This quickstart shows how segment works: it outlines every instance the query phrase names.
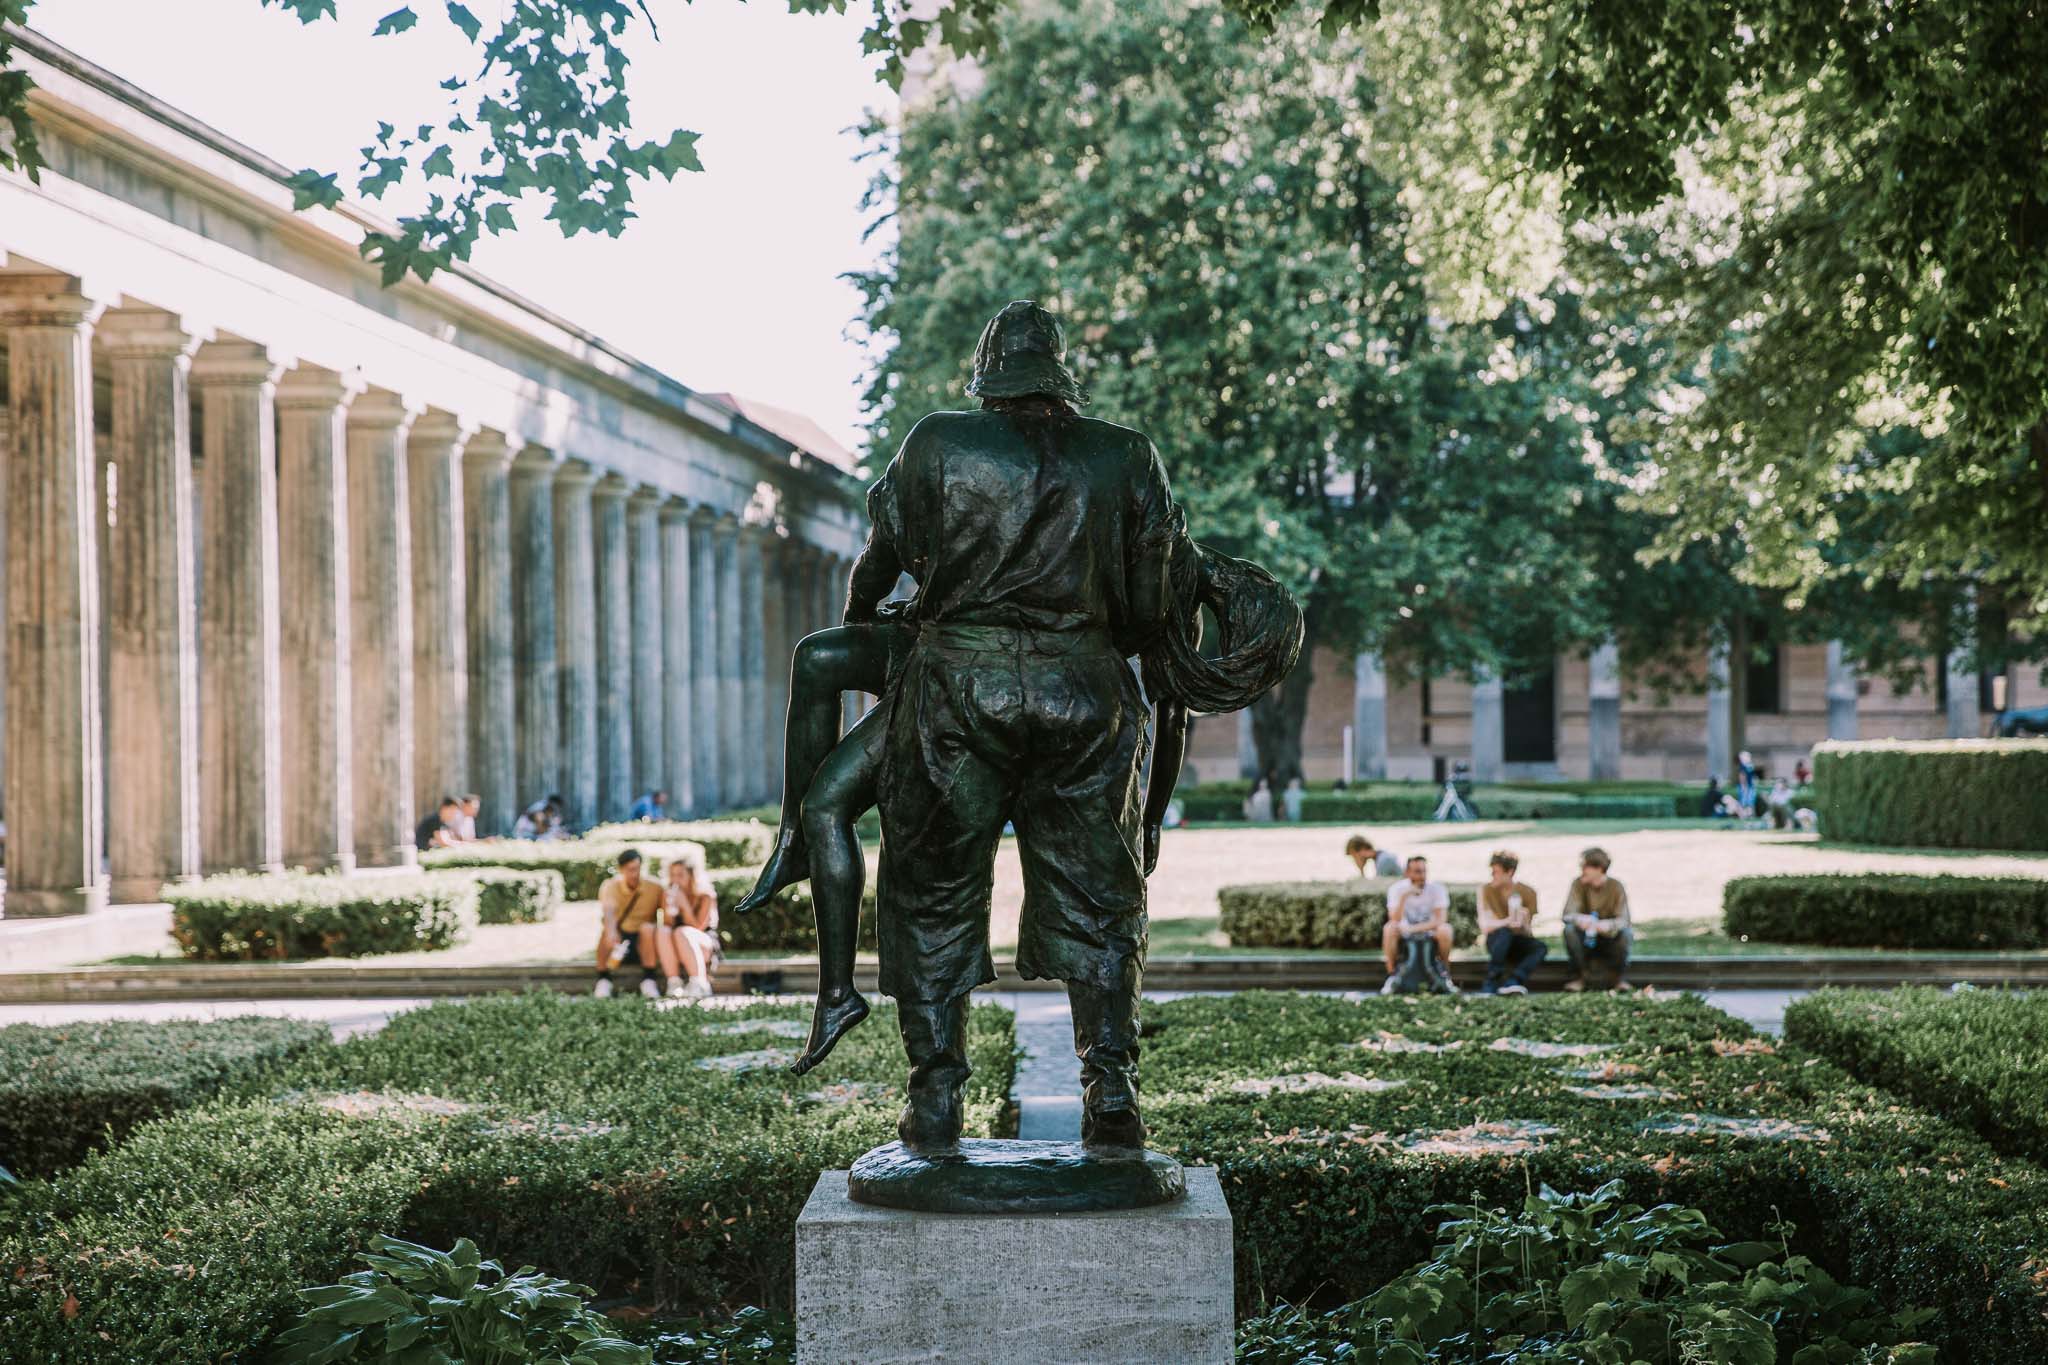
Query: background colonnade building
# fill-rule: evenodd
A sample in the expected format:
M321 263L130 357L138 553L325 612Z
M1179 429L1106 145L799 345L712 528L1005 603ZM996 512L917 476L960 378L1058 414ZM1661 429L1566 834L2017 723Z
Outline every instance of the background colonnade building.
M813 428L749 417L738 400L695 392L466 269L381 289L356 247L377 220L357 206L295 214L285 169L32 34L19 33L17 55L37 84L32 112L49 166L39 183L0 173L0 459L6 631L0 645L7 916L87 911L109 900L153 900L164 884L212 871L401 866L413 862L413 824L443 792L482 794L481 833L505 833L524 804L560 792L576 825L624 817L635 793L665 787L673 810L701 813L771 800L779 790L781 666L800 634L836 621L861 528L852 459Z

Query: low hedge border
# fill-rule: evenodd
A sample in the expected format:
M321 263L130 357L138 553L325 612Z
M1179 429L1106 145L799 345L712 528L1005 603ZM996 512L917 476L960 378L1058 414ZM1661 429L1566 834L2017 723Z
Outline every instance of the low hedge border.
M1282 882L1224 886L1217 891L1221 929L1235 947L1378 950L1387 915L1386 892L1396 879L1358 879L1336 882ZM1449 916L1457 946L1472 946L1478 939L1476 884L1447 884L1451 902Z
M719 877L714 884L721 910L719 922L721 944L728 951L816 952L818 946L814 910L808 881L784 890L765 905L744 914L734 914L731 907L753 888L759 874L757 869ZM860 951L876 951L877 898L874 876L865 879L858 942Z
M1731 880L1723 890L1723 928L1730 937L1833 946L1926 949L2032 949L2048 947L2048 879L1868 873L1744 877Z
M529 924L549 921L565 900L563 876L554 869L521 870L502 868L485 868L451 875L466 875L476 884L478 891L478 922L482 924Z
M603 881L615 872L617 855L628 847L642 854L644 875L658 878L667 859L686 856L704 857L703 846L692 841L645 839L610 841L584 839L553 841L488 840L422 852L421 865L434 870L499 867L520 870L554 870L563 877L565 898L572 901L594 900Z
M1476 1202L1514 1207L1538 1184L1570 1189L1619 1179L1632 1202L1699 1206L1731 1240L1762 1239L1781 1214L1799 1227L1799 1249L1849 1281L1871 1288L1888 1307L1929 1306L1946 1361L2025 1365L2048 1358L2048 1293L2034 1278L2048 1257L2048 1171L1998 1154L1971 1132L1870 1089L1825 1060L1770 1041L1694 998L1584 997L1366 999L1248 993L1147 1006L1146 1110L1155 1145L1187 1161L1216 1165L1235 1218L1240 1310L1276 1301L1338 1303L1371 1292L1429 1253L1429 1205ZM1533 1056L1558 1045L1611 1049L1582 1056Z
M2048 851L2048 740L1832 741L1815 749L1814 782L1822 826L1831 840L1894 846Z
M775 828L756 819L724 819L699 821L658 821L609 823L591 828L583 837L586 842L628 845L642 841L661 842L693 842L704 848L707 868L713 871L760 866L772 851Z
M793 1299L794 1222L818 1175L893 1137L904 1070L892 1006L884 1000L817 1071L798 1079L781 1067L809 1013L795 1005L654 1009L636 998L599 1000L536 994L430 1006L286 1069L268 1097L210 1104L149 1125L53 1181L28 1181L10 1197L0 1232L0 1319L9 1323L0 1357L46 1364L256 1359L293 1314L299 1287L331 1282L352 1268L374 1232L445 1248L464 1235L505 1264L528 1264L633 1302L707 1313L738 1302L786 1308ZM993 1136L1005 1121L1016 1052L1010 1015L986 1006L971 1016L969 1133Z
M475 879L419 875L340 875L297 873L271 876L229 875L166 887L162 895L172 910L171 932L186 957L202 961L269 960L437 950L453 945L478 918L479 889Z
M1990 990L1949 990L1921 987L1881 991L1834 989L1820 991L1789 1006L1785 1018L1786 1037L1825 1056L1864 1081L1969 1125L2000 1151L2048 1163L2048 995Z
M50 1027L23 1024L0 1027L0 1164L22 1177L48 1176L121 1139L140 1123L193 1105L228 1090L254 1085L289 1062L331 1045L327 1025L309 1021L254 1017L204 1021L97 1021Z

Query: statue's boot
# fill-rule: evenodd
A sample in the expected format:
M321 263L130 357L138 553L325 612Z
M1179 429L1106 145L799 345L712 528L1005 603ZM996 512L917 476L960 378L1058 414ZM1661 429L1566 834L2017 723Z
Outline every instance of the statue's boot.
M810 877L808 849L801 823L786 817L778 830L771 853L752 889L734 905L734 913L745 913L765 905L782 891Z
M1139 1113L1137 1062L1140 1055L1137 988L1104 989L1069 982L1069 993L1074 1025L1076 1053L1082 1065L1082 1141L1090 1145L1142 1148L1147 1134Z
M968 1002L965 994L941 1003L899 1001L898 1009L900 1030L911 1066L907 1100L899 1124L899 1137L906 1146L926 1149L947 1147L958 1143L963 1128L963 1090L971 1071L966 1054L965 1039Z

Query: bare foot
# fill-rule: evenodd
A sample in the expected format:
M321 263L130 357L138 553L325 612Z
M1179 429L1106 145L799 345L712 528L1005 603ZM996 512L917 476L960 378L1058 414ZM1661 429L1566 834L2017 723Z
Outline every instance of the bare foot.
M734 905L734 913L745 913L761 907L790 886L808 879L810 875L806 842L799 828L779 831L776 843L752 890Z
M869 1003L856 991L849 989L843 995L829 997L821 993L816 1003L810 1035L804 1053L789 1066L792 1074L803 1075L823 1061L843 1035L866 1018L870 1011Z

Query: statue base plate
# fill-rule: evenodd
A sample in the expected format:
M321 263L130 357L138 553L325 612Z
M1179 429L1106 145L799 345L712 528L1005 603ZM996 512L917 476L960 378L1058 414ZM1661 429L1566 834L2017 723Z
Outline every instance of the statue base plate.
M1180 1200L1186 1195L1186 1176L1178 1161L1150 1150L1086 1146L1077 1142L965 1139L949 1149L919 1150L895 1141L867 1152L852 1165L847 1192L854 1201L872 1206L923 1212L1005 1214L1105 1212L1153 1207Z

